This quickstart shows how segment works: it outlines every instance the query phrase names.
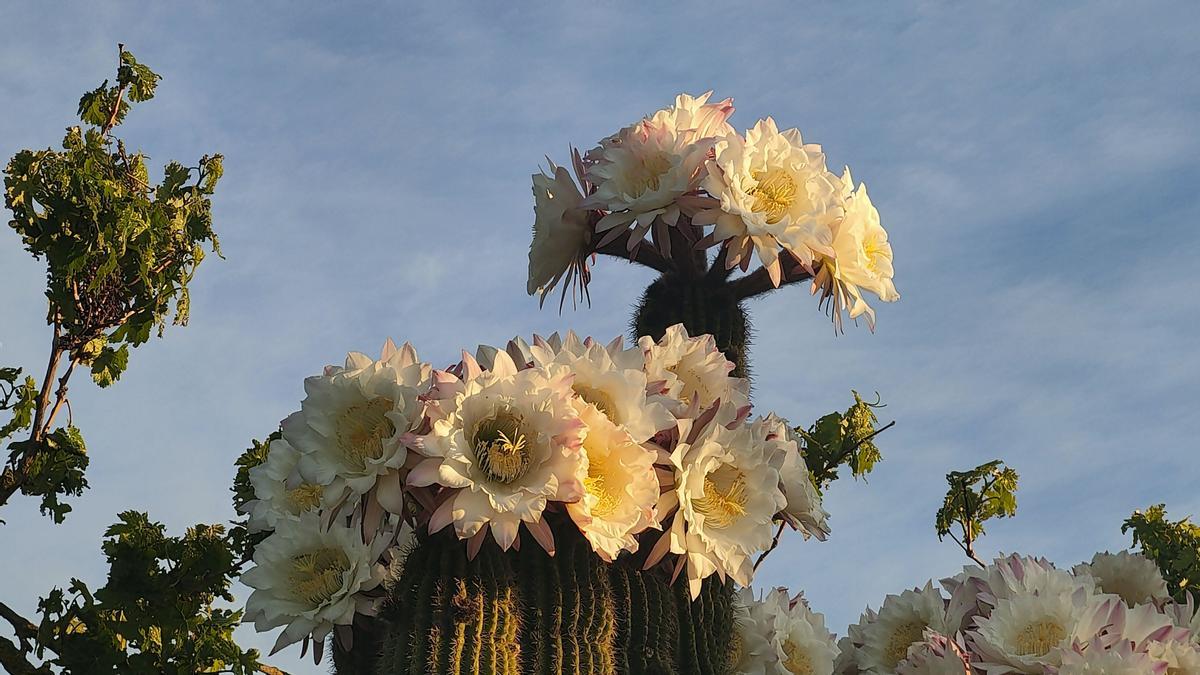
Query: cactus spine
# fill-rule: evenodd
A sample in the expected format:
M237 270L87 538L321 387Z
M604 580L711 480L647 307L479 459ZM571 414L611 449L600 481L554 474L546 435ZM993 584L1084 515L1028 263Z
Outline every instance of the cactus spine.
M351 654L334 649L337 673L480 675L726 675L735 645L733 585L709 577L696 600L689 598L685 583L673 583L661 569L642 571L642 555L627 556L610 565L595 555L584 537L564 517L553 527L558 550L553 558L531 542L519 551L504 552L485 544L474 560L467 560L466 545L449 529L434 535L421 535L390 591L381 616L355 630ZM744 310L723 278L669 273L646 289L633 321L634 334L660 339L669 326L682 322L691 335L714 334L718 346L735 365L734 376L747 377L748 322Z

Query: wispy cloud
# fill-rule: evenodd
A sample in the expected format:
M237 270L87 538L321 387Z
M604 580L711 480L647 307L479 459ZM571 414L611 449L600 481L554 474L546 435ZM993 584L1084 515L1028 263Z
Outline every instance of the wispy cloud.
M249 438L266 434L302 398L301 379L350 349L374 351L387 335L414 341L423 356L441 364L455 358L455 347L568 328L604 337L624 332L629 307L650 276L610 260L597 265L591 311L542 311L522 293L531 203L528 177L547 153L561 160L569 143L584 145L688 90L736 97L740 127L767 113L825 147L833 164L847 163L867 182L895 242L901 303L881 308L878 334L858 330L837 339L811 299L798 289L754 303L756 402L801 422L846 404L849 389L881 393L898 425L880 440L886 459L867 484L837 484L828 498L835 531L829 543L789 541L766 563L760 582L802 589L839 629L883 594L954 572L962 561L931 530L946 471L1002 456L1023 474L1019 517L994 526L985 548L1036 552L1068 564L1126 543L1118 526L1131 509L1165 500L1178 515L1200 511L1192 485L1200 298L1196 120L1200 105L1194 74L1200 20L1189 3L1043 5L1018 12L1000 5L926 3L859 7L772 2L733 12L727 3L700 2L678 7L625 3L525 8L465 4L304 6L278 2L147 9L8 7L0 30L1 154L57 141L81 92L107 74L119 40L166 75L159 99L134 113L126 134L159 161L225 152L227 177L217 197L217 225L229 259L206 263L195 285L192 325L138 350L121 384L101 393L82 383L71 393L92 454L91 486L64 527L48 528L27 502L6 512L0 595L30 609L38 594L74 575L102 582L99 535L121 508L145 508L177 530L197 521L226 519L230 463ZM7 229L0 234L0 362L37 367L46 345L39 270ZM319 672L291 655L278 660L295 672Z

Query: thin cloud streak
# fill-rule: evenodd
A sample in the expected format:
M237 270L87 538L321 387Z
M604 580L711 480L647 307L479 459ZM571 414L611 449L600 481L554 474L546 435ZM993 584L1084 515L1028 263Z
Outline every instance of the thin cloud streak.
M834 167L846 162L869 187L895 245L901 303L880 307L879 330L837 337L803 289L792 289L752 302L756 404L802 423L847 404L849 389L880 393L896 426L879 439L886 459L866 483L841 480L827 497L834 533L826 544L789 539L765 563L758 584L801 588L837 631L886 594L955 572L962 562L953 544L938 544L931 525L947 472L1001 456L1023 474L1018 517L993 526L983 545L990 552L1021 550L1069 564L1127 544L1118 527L1131 510L1164 500L1176 516L1200 512L1190 443L1200 367L1193 345L1200 318L1198 148L1197 15L1188 2L1055 4L1021 12L977 4L875 5L871 10L774 2L733 14L726 3L691 3L687 10L622 3L541 8L343 4L330 7L276 3L118 10L85 6L64 14L32 3L7 7L0 31L0 91L10 106L0 121L0 155L57 142L80 94L107 74L119 40L166 76L158 99L135 112L123 133L160 163L222 151L228 172L216 200L216 224L228 259L206 262L193 287L193 323L137 350L121 383L101 393L83 382L72 390L76 420L90 443L92 486L63 526L49 528L27 499L7 508L0 596L29 612L39 595L75 576L103 583L99 536L120 509L146 509L176 532L195 522L227 520L231 462L252 437L262 437L302 399L301 379L351 350L376 351L386 336L414 342L423 357L442 365L457 357L456 347L569 328L606 338L627 331L625 316L651 275L609 259L596 265L591 310L542 311L523 293L531 209L529 177L547 153L556 159L669 102L678 91L736 97L738 128L768 114L824 146ZM39 369L48 340L40 289L42 271L7 228L0 235L0 363ZM323 672L289 651L271 660L292 672ZM273 639L242 629L241 637L266 651Z

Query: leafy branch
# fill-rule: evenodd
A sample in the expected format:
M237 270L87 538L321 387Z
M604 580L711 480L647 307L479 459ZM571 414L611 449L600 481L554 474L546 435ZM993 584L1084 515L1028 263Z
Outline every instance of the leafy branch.
M949 486L943 505L936 514L936 529L940 541L946 536L951 537L971 560L985 567L985 563L976 555L975 544L985 532L984 522L990 519L1015 516L1017 505L1015 494L1019 477L1016 471L1004 465L1003 460L993 460L965 472L952 471L945 476ZM953 530L957 525L960 535L956 535Z
M115 382L127 367L130 349L147 341L156 326L160 336L169 317L174 324L186 324L189 311L188 284L204 256L203 243L220 253L212 226L211 197L222 174L221 155L204 156L194 168L169 162L160 185L150 184L144 154L127 152L124 142L109 135L124 120L133 104L152 99L160 77L120 47L115 85L106 81L80 99L78 113L84 126L68 127L61 150L21 150L5 167L5 206L13 213L9 223L32 255L46 263L47 322L53 329L46 369L40 385L26 379L1 438L28 429L28 440L12 445L0 479L0 507L17 492L44 497L42 510L60 523L70 509L57 501L58 494L77 495L86 487L82 439L72 425L54 432L54 423L64 407L70 417L69 382L78 365L89 368L94 381L103 388Z
M895 425L895 420L880 427L874 410L884 407L877 394L875 403L864 401L857 392L853 391L855 403L843 413L834 412L822 417L807 429L798 427L793 430L802 442L802 451L806 465L811 473L814 485L820 493L825 491L833 481L837 480L839 468L846 464L856 479L865 477L883 457L873 440L876 436Z
M59 499L83 493L88 459L83 436L73 424L68 386L78 367L87 368L100 388L115 383L127 367L130 350L148 341L155 328L161 337L167 323L186 325L190 302L188 284L205 256L204 245L221 254L212 225L211 197L222 174L221 155L202 156L196 166L168 163L157 186L150 181L145 157L111 136L134 104L152 99L160 78L121 46L114 85L106 81L80 98L78 114L83 126L68 127L61 150L19 151L5 167L4 200L25 249L46 264L47 322L53 332L45 372L40 382L12 367L0 368L0 409L10 417L0 428L0 442L28 433L23 440L10 442L0 481L0 507L16 493L41 497L41 510L59 524L72 508ZM102 548L110 565L106 583L94 592L78 579L40 599L38 624L0 602L0 617L10 626L14 640L0 636L0 665L9 673L29 674L110 672L139 674L217 672L241 675L256 672L278 675L283 671L259 663L257 650L242 650L232 638L242 613L216 606L234 601L228 589L242 568L248 537L244 528L201 524L174 538L145 514L128 510L106 533ZM66 426L54 427L65 409Z
M1133 544L1140 547L1143 554L1155 562L1164 576L1173 595L1179 602L1184 602L1189 592L1200 598L1200 592L1194 590L1200 581L1200 525L1190 522L1190 516L1177 521L1168 521L1164 504L1149 507L1145 512L1135 511L1122 525L1122 533L1132 532Z

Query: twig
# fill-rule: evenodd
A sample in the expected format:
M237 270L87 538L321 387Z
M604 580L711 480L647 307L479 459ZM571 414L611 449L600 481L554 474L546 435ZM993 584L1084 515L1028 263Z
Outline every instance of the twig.
M41 440L43 423L49 403L51 392L51 386L55 377L63 352L61 345L61 331L60 326L56 321L53 331L52 347L45 375L39 393L30 440L35 442Z
M863 444L872 439L884 431L896 425L895 419L893 421L875 430L870 434L857 441L847 449L843 450L834 460L821 468L821 475L824 475L838 466Z
M51 672L44 666L40 668L33 666L26 658L24 652L8 639L0 637L0 663L4 668L6 672L12 675L47 675Z
M289 675L286 672L278 668L264 664L259 664L258 668L258 672L268 675Z
M61 331L59 322L55 320L51 351L46 372L38 396L29 442L36 448L36 444L42 439L44 432L44 423L51 393L51 389L63 352L61 345ZM28 472L33 460L34 453L24 453L16 466L6 467L0 480L0 506L4 506L14 493L18 491L28 477Z
M55 392L56 399L54 405L46 419L42 433L43 436L47 434L55 418L64 402L69 403L66 397L67 393L67 383L77 363L76 359L72 356L68 367L64 374L59 380L59 385Z
M755 572L760 565L771 552L778 546L786 524L786 522L781 522L769 548L760 555L754 564L753 569Z
M107 136L110 130L114 127L122 105L123 97L127 84L121 84L118 90L115 103L109 118L101 131L101 136ZM118 64L120 64L120 58L124 52L124 44L118 44L119 54Z
M16 637L20 640L23 651L28 652L32 647L31 641L36 638L37 628L34 624L20 615L2 602L0 602L0 616L11 624L14 630Z

